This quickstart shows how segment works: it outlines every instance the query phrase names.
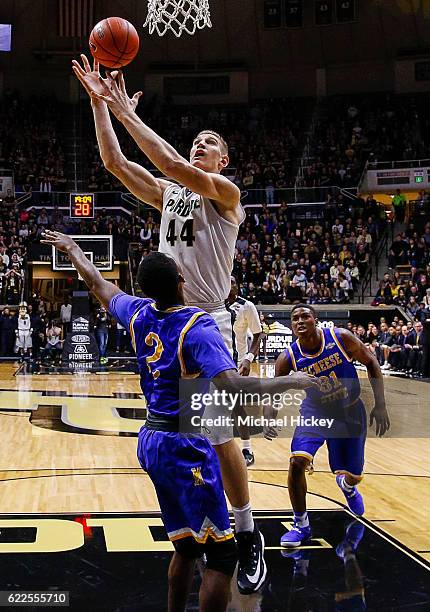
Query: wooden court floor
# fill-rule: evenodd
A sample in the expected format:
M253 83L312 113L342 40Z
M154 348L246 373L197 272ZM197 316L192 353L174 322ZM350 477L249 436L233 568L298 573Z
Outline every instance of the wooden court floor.
M136 456L136 433L142 424L138 418L130 418L130 411L142 409L138 376L132 375L112 374L52 375L46 376L16 375L17 364L0 364L0 428L2 441L0 459L0 513L48 513L144 512L158 510L155 493L147 475L140 469ZM430 466L428 460L430 452L430 413L429 386L427 382L387 377L385 387L392 428L385 439L368 438L366 449L365 477L361 487L366 506L365 517L406 547L430 562ZM256 438L253 443L256 461L249 473L253 509L259 510L287 510L291 508L286 485L290 439L282 438L272 442ZM341 507L344 500L329 470L325 447L317 455L314 474L308 478L308 504L310 509L335 509ZM50 428L49 411L58 411L67 425L63 431ZM255 366L255 375L273 375L273 366ZM121 430L133 435L120 435Z

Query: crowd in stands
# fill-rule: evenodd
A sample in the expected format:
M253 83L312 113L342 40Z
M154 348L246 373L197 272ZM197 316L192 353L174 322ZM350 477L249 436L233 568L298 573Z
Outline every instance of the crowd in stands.
M338 96L326 98L320 105L315 130L309 148L301 182L302 186L311 187L333 185L348 187L357 186L366 161L372 164L383 161L404 160L414 160L427 157L430 140L430 122L428 118L429 94L398 96L382 93L356 97Z
M187 159L193 140L199 131L211 128L222 134L228 143L230 164L228 172L241 189L249 190L249 203L264 200L268 203L279 202L285 195L282 190L295 184L295 170L300 148L299 137L303 132L312 102L292 99L277 99L256 102L246 105L225 106L221 108L205 107L182 107L172 105L170 101L154 97L139 110L149 126L162 136ZM88 188L96 191L123 190L119 181L105 170L101 161L95 135L87 146ZM122 151L130 159L153 171L155 169L120 125L115 125ZM88 128L93 120L88 116Z
M383 224L377 203L370 197L350 211L339 206L325 208L320 220L294 220L293 208L284 203L272 210L266 204L260 209L247 208L245 221L241 228L237 242L233 272L239 283L241 295L258 304L291 304L306 301L311 304L347 303L353 298L355 291L367 268L372 251L380 236Z
M14 305L18 304L21 299L25 285L25 268L27 249L27 245L25 237L20 232L20 226L16 202L15 198L11 190L8 190L0 208L0 303L5 304Z
M32 347L24 356L36 359L42 358L49 361L58 361L61 356L63 345L71 319L72 309L70 298L66 297L60 308L55 310L49 309L49 304L40 297L37 293L33 293L26 303L29 317L30 315ZM90 318L90 325L94 332L100 355L100 360L102 364L107 362L106 358L108 347L112 352L130 354L132 350L130 338L123 326L112 318L103 307L96 307L93 311ZM5 306L0 315L0 357L9 357L18 356L19 351L16 346L18 323L18 306Z
M421 377L430 364L424 364L424 324L419 320L413 321L402 319L398 316L394 316L392 321L387 321L386 317L381 317L378 325L372 322L368 324L367 329L362 325L347 324L348 329L368 346L370 350L377 358L383 370L392 370L406 373ZM430 321L430 313L428 309L427 316Z
M238 281L241 295L257 304L291 304L305 301L311 304L345 304L352 300L383 230L385 217L372 197L350 204L336 191L324 191L331 186L349 187L357 185L365 162L425 157L430 140L430 122L427 118L427 96L394 97L383 94L356 98L331 98L322 103L308 150L309 165L303 171L302 186L320 189L326 204L322 214L300 218L286 191L295 184L298 159L315 102L296 99L259 101L244 105L219 108L174 106L169 99L153 98L141 105L146 122L187 158L193 137L203 128L213 128L225 137L229 145L230 167L227 173L245 193L246 218L237 240L233 271ZM134 243L132 266L134 273L142 256L159 246L160 214L150 209L128 215L113 215L100 208L92 221L74 221L53 204L50 193L67 187L63 107L51 96L23 100L17 92L6 91L0 102L0 164L13 170L17 191L42 193L41 205L29 210L19 206L12 191L3 200L0 212L0 303L7 305L0 317L0 351L2 355L13 355L17 308L22 298L26 280L26 258L31 245L39 240L46 227L73 234L110 234L114 236L114 245ZM395 237L389 251L389 270L382 280L372 305L391 304L401 306L416 323L397 322L355 330L375 352L383 367L418 371L420 351L419 327L430 315L430 222L422 230L411 223L405 231ZM62 317L35 294L29 302L34 338L34 352L59 350L66 326ZM84 167L87 173L85 186L92 191L124 191L121 183L104 169L93 132L88 130ZM97 320L97 337L104 357L108 337L112 348L125 345L127 334L101 313ZM151 164L120 125L115 124L121 147L127 157L153 171ZM93 125L88 103L86 109L85 129ZM424 192L420 200L422 207L429 207L429 197Z
M64 118L68 115L63 112L63 108L53 95L35 96L25 99L16 91L6 89L0 101L0 167L13 170L16 190L21 192L38 191L48 194L52 191L65 189L67 182L65 175L65 145L63 125Z
M430 222L426 224L423 232L417 231L414 223L410 223L405 231L396 235L390 247L388 260L389 270L380 281L379 288L373 302L374 307L383 304L400 306L412 317L423 321L424 311L430 312Z

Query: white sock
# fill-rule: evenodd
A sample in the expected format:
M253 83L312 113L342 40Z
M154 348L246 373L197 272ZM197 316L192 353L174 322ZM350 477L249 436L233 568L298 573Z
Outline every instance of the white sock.
M253 532L254 528L254 522L252 514L251 505L249 501L244 507L238 508L232 507L233 512L235 520L235 529L236 533L244 531L248 531Z
M250 438L249 440L242 440L242 447L243 449L247 449L251 451L252 449L251 442Z
M340 484L342 489L347 492L349 493L353 491L355 487L353 486L355 485L350 485L347 483L346 482L344 474L339 480L340 480Z
M295 522L299 527L309 527L309 523L308 514L306 510L304 513L298 513L294 512L294 516Z

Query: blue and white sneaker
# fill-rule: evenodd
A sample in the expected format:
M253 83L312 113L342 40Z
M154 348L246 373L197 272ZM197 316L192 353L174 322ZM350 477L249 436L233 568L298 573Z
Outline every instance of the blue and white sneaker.
M342 483L343 475L336 475L336 481L339 487L342 491L346 499L349 509L356 515L361 517L364 513L364 503L362 495L358 491L355 486L351 492L345 491L342 487Z
M312 532L310 526L306 527L301 527L295 522L291 530L286 532L281 538L280 543L281 547L291 548L295 548L300 546L306 543L310 540L312 536Z
M346 530L344 539L336 548L336 555L344 560L347 554L355 554L356 551L364 535L365 530L365 526L358 521L354 520L348 525Z

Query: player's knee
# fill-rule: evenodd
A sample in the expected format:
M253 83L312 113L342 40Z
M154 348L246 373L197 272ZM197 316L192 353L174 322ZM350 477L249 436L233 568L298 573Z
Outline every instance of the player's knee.
M203 553L203 549L202 545L197 542L193 537L186 537L174 541L173 544L176 552L183 558L189 560L193 560L199 558Z
M203 548L206 556L206 567L214 571L217 571L230 577L233 575L238 558L237 548L233 537L222 542L216 542L210 538Z
M293 455L290 459L290 473L293 475L300 475L305 472L309 465L310 460L305 457L299 456L295 456Z

